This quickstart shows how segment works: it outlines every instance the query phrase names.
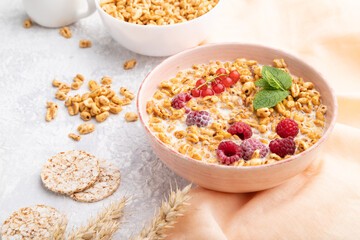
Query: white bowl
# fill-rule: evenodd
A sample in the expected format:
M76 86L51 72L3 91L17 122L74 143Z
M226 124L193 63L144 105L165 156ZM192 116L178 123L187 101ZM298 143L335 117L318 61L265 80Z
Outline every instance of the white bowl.
M212 30L222 4L222 0L211 10L207 13L197 18L186 22L169 25L140 25L126 22L115 18L105 12L100 6L100 0L95 0L97 9L104 25L112 37L124 47L132 51L143 55L154 56L168 56L188 48L196 46L205 40L206 38Z

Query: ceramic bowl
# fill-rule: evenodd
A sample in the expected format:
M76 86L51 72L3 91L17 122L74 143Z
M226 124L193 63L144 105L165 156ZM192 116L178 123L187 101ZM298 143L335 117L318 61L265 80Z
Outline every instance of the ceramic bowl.
M187 50L170 57L165 60L151 71L144 80L139 90L137 102L140 119L146 130L145 132L150 144L157 155L169 168L182 177L202 187L223 192L252 192L267 189L278 185L282 183L303 171L308 167L311 162L316 160L321 153L321 147L331 132L335 124L337 113L337 104L334 92L325 79L312 67L300 59L284 51L256 44L224 43L220 44L209 44ZM153 133L150 131L148 121L149 117L146 111L146 102L151 99L160 82L175 76L179 70L188 69L194 64L209 63L210 60L231 61L243 57L249 59L256 60L261 64L272 65L273 58L284 58L292 74L303 77L307 81L312 81L315 85L316 89L321 92L323 102L328 108L326 116L326 125L324 134L320 140L313 146L307 150L290 158L271 164L257 166L239 167L211 164L195 160L185 156L168 147L155 137Z
M220 0L218 4L211 10L207 13L195 19L181 23L169 25L140 25L126 22L115 18L105 12L100 6L100 0L95 0L97 9L103 23L110 35L119 43L126 48L132 51L143 55L154 56L168 56L188 48L196 46L205 40L206 38L212 30L215 22L218 18L218 14L224 0Z

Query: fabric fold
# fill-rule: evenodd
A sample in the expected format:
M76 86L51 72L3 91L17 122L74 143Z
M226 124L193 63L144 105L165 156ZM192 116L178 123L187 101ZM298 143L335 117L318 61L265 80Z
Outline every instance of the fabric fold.
M232 194L216 192L198 187L191 191L191 204L184 215L171 231L168 239L352 239L360 234L360 175L360 163L357 158L360 154L360 130L341 124L337 124L333 133L325 144L322 157L318 161L314 161L305 171L280 186L264 191L253 193Z
M348 0L343 1L337 0L330 3L324 0L316 0L309 2L298 0L287 1L273 0L239 1L224 1L223 19L219 20L216 33L207 42L235 41L260 43L281 48L294 53L313 66L326 77L337 93L339 108L338 120L333 132L324 144L321 158L313 163L303 172L281 185L274 188L254 193L233 194L216 192L199 187L191 190L191 204L184 215L169 233L168 240L197 239L217 240L260 239L355 239L360 236L360 95L360 33L359 28L360 16L358 12L360 2Z

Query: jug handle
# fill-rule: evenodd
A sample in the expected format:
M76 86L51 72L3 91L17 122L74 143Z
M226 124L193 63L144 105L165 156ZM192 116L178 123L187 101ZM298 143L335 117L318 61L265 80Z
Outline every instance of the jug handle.
M79 12L77 16L77 19L80 19L88 16L92 14L96 9L96 5L95 5L97 1L95 0L86 0L87 4L87 10L84 12Z

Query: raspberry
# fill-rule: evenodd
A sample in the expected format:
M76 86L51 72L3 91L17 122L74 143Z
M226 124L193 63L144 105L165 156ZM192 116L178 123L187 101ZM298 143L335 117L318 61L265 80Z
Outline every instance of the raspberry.
M171 106L176 109L180 109L184 107L186 102L187 102L192 98L190 94L186 93L182 93L178 94L172 99Z
M278 138L271 141L269 145L271 152L272 152L278 155L283 158L287 155L292 155L295 153L296 147L295 141L294 141L292 137L288 137L282 139Z
M250 160L254 152L258 149L260 150L260 158L262 158L266 156L269 151L268 147L263 144L260 140L252 138L251 138L243 141L240 146L241 146L243 153L243 159L246 160Z
M241 159L242 155L242 150L240 146L231 141L224 141L220 143L216 152L219 159L222 164L226 164L229 165Z
M296 121L286 118L288 119L284 119L279 122L276 128L276 131L279 136L283 138L290 137L288 136L295 137L298 133L299 131L298 124Z
M237 134L236 135L243 140L246 139L250 138L252 136L252 132L251 128L248 124L241 122L235 122L228 130L228 132L233 135Z
M187 115L186 122L186 123L188 126L195 125L199 127L206 127L209 123L211 120L211 116L209 112L205 111L194 111Z

